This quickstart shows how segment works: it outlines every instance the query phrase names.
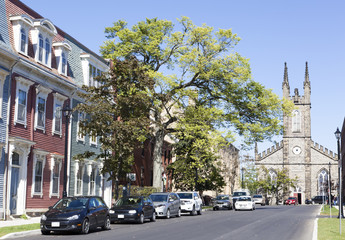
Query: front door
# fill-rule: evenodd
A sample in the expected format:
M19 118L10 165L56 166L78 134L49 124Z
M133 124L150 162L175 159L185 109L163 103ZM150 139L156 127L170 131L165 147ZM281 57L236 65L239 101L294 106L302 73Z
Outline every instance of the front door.
M11 215L16 214L17 212L17 204L19 179L19 168L17 167L12 167L11 180L11 187L10 192L11 190L10 197L11 195L10 206L10 211Z

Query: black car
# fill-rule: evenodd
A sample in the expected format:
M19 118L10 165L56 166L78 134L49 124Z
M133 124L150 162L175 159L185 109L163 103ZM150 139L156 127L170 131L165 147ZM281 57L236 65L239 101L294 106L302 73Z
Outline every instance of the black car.
M152 201L149 197L139 196L129 196L127 197L123 197L118 200L113 206L110 210L111 222L133 221L143 224L145 219L149 219L153 222L156 221L156 215L154 206Z
M312 199L312 204L327 204L328 202L328 196L324 196L320 195L321 196L314 196Z
M79 196L77 197L66 197L61 199L52 207L50 207L48 211L42 215L40 224L42 234L45 235L49 234L52 231L78 231L82 233L87 234L89 230L94 228L101 227L105 230L110 230L110 217L109 210L107 206L102 198L97 196Z

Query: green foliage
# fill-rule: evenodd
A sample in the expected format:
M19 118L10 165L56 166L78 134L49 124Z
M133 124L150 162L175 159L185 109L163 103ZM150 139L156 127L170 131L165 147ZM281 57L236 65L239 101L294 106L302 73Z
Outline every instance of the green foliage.
M1 237L10 233L21 232L23 231L36 230L40 229L40 223L36 223L32 224L26 224L18 226L0 227L0 237ZM0 224L1 226L1 222L0 220Z
M149 120L148 115L152 101L150 94L153 88L153 80L147 75L144 67L134 58L130 58L123 61L113 60L113 65L109 72L96 79L99 83L99 87L82 87L86 91L79 96L88 101L78 105L76 109L87 114L88 118L81 123L81 130L91 135L98 136L102 151L100 154L96 155L96 159L100 158L104 160L103 173L110 173L111 179L116 180L125 177L125 173L130 171L133 161L133 151L139 144L145 140L148 134L149 124ZM76 157L80 158L87 158L96 154L92 152L86 152Z
M249 166L243 172L244 176L243 177L243 181L245 188L249 190L251 194L254 194L258 192L256 191L260 188L259 183L257 180L258 178L258 172L255 166ZM241 184L242 186L242 181Z
M130 195L133 196L137 196L141 195L144 196L148 196L153 193L158 192L161 190L159 189L154 187L146 186L143 187L132 185L130 187ZM118 198L121 198L123 196L123 192L121 191L120 190ZM119 185L119 189L121 189L125 186L123 185Z
M272 179L270 173L269 175L269 170L263 167L262 170L264 173L264 178L260 179L258 182L258 187L262 189L260 190L264 193L272 194L275 198L276 200L276 205L280 201L286 196L289 195L289 191L290 187L295 187L297 182L297 177L293 179L289 178L288 170L286 168L275 170L276 176Z
M221 174L221 169L217 161L218 159L217 153L219 148L225 145L225 141L214 127L219 118L220 111L215 108L208 108L197 105L190 105L185 110L185 117L178 122L174 136L179 140L173 147L176 159L168 168L171 172L174 180L175 188L182 190L199 190L197 191L215 190L220 191L225 184L224 180Z
M235 133L243 136L246 143L250 144L256 141L260 141L282 133L282 126L281 121L283 111L291 112L293 104L285 99L281 100L269 89L264 88L261 84L252 80L249 60L233 50L241 39L229 29L215 29L206 25L196 26L188 17L182 17L176 26L170 21L154 18L141 21L129 28L125 21L116 21L112 27L107 27L105 31L107 39L101 48L101 52L105 58L116 59L125 59L131 56L138 58L147 68L147 73L154 80L153 103L151 107L153 132L156 140L155 146L160 149L154 150L154 186L161 186L161 164L162 142L165 135L176 131L176 122L184 118L185 109L188 105L188 98L197 96L200 106L211 106L221 112L218 116L218 127L226 130L224 135L232 141Z

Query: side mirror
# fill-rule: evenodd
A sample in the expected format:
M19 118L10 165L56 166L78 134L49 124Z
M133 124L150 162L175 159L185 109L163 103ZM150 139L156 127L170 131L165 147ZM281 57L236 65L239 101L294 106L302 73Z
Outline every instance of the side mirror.
M49 206L48 208L49 210L53 209L53 206Z

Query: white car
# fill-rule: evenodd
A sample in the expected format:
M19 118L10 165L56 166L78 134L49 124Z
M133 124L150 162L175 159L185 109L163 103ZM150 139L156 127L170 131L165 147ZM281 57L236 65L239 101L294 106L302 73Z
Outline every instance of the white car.
M177 192L177 194L180 198L181 202L181 211L185 213L188 213L189 211L190 215L197 215L195 214L201 215L202 209L202 205L203 205L201 197L200 197L198 192Z
M245 196L238 198L235 204L235 209L236 211L241 210L251 210L251 211L255 210L255 203L251 197L252 196Z
M260 194L256 194L254 195L253 196L253 200L255 203L256 204L261 204L261 206L265 206L265 201L264 197Z

